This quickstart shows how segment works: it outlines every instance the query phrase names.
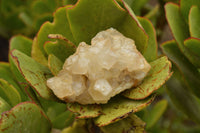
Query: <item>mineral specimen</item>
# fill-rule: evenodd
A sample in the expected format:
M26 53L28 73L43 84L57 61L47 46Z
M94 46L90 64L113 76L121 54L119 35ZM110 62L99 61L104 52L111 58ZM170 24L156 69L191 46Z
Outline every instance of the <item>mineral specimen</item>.
M52 89L55 95L59 98L67 102L77 102L81 104L107 103L110 98L129 88L134 87L141 83L143 79L147 74L150 69L150 65L148 63L142 55L136 48L135 44L133 40L126 37L116 30L112 28L108 29L109 30L99 32L91 41L91 45L87 45L85 42L81 42L78 47L76 53L70 56L65 62L62 69L57 76L54 77L47 80L48 87Z

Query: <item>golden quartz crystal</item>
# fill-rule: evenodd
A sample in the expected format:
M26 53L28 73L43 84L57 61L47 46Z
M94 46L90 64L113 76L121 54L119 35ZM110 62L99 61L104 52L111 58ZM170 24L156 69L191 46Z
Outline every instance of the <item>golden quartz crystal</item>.
M47 84L49 88L53 90L54 94L59 98L67 102L77 102L81 104L107 103L110 98L129 88L134 87L141 83L144 78L147 74L150 69L150 65L148 63L142 55L136 48L135 43L132 39L126 37L116 30L112 28L104 31L99 32L92 40L91 45L87 45L85 42L81 42L78 47L76 52L68 58L66 60L61 71L60 71L58 75L54 77L47 80Z

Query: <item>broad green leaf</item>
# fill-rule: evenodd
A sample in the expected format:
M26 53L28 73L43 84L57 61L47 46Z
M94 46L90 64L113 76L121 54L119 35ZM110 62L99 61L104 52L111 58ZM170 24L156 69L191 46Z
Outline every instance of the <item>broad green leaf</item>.
M89 0L79 0L76 5L72 8L67 10L67 14L70 25L71 30L75 40L77 44L78 44L83 41L87 43L88 44L90 44L91 39L100 31L107 29L111 27L116 28L120 24L122 20L124 21L125 14L126 14L116 1L112 0L100 0L102 1L96 0L91 1ZM113 15L116 14L118 15Z
M13 51L11 50L16 49L20 51L29 56L31 56L32 41L32 40L26 37L19 35L17 36L15 36L11 38L9 47L9 51Z
M185 46L192 52L192 53L196 55L200 58L200 39L196 38L190 38L184 41Z
M0 97L1 97L7 101L11 106L15 106L17 104L21 102L21 97L19 93L16 88L15 88L10 84L6 81L2 79L0 79Z
M65 62L66 58L67 58L74 53L76 49L76 45L75 45L68 40L66 38L61 35L57 34L53 35L54 34L50 34L49 37L57 39L56 38L58 39L54 42L49 41L45 43L44 47L45 51L49 56L49 54L53 54L57 57L63 62Z
M0 114L1 114L6 111L10 110L11 106L2 98L0 96ZM1 115L0 118L1 120Z
M50 54L48 58L48 66L53 75L56 76L62 68L63 62L60 61L57 57L52 54Z
M200 104L197 99L190 91L188 88L188 84L185 82L186 80L182 74L179 68L174 64L173 63L173 67L172 67L174 72L172 76L167 83L167 90L168 94L170 97L172 101L176 106L179 110L186 114L189 118L194 120L199 123L200 123L200 114L199 116L200 108Z
M152 96L148 98L143 100L139 100L137 101L129 99L120 96L116 96L113 98L106 104L101 105L102 109L102 115L98 116L100 117L95 118L95 121L96 125L100 127L105 126L118 121L122 119L127 117L130 113L134 113L139 111L147 106L153 101L154 97L155 96Z
M188 22L188 18L189 12L192 6L195 5L199 6L200 8L200 1L198 0L180 0L180 10L186 22Z
M41 108L36 105L36 104L29 102L25 102L17 105L9 111L3 114L0 120L0 132L3 133L49 133L51 129L51 125L50 122L47 117L41 109Z
M41 54L46 57L46 54L43 47L46 41L50 41L53 39L49 39L48 36L50 34L60 34L67 38L69 40L74 43L73 35L72 34L70 29L70 25L69 25L66 13L66 9L70 7L71 6L66 6L64 7L58 8L54 15L54 21L53 23L47 22L43 24L39 31L37 35L37 42L36 40L37 48L41 51L40 55Z
M166 100L162 100L158 102L154 105L153 106L148 112L145 116L144 118L144 122L145 121L147 126L145 127L148 129L152 128L161 117L167 108L168 102Z
M200 27L199 26L200 22L200 18L199 13L200 15L200 11L199 7L195 6L193 6L190 11L189 18L189 23L190 33L191 37L200 38Z
M71 125L74 121L75 116L74 115L73 113L69 111L66 111L60 114L53 120L52 121L53 128L62 129Z
M172 4L173 3L169 3L165 5L165 9L166 15L167 20L172 32L177 43L181 51L196 67L200 67L200 65L199 58L188 50L184 45L184 40L188 38L189 36L189 28L188 26L181 15L178 5Z
M52 76L51 73L48 68L40 64L34 60L30 57L29 57L21 52L17 50L13 50L11 54L12 57L15 62L15 63L20 71L24 77L29 83L37 92L40 96L46 99L48 99L55 100L56 98L52 91L46 86L46 80Z
M166 54L169 58L171 60L175 63L177 64L177 65L180 69L184 76L186 80L185 82L189 85L189 87L192 91L197 97L200 97L200 93L199 89L200 83L200 74L195 66L190 63L186 57L182 54L177 45L175 41L170 41L163 44L162 47L164 54Z
M75 117L77 118L91 118L99 116L101 113L101 107L98 105L83 105L76 103L68 103L67 106L68 110L69 110L74 113L76 113L79 115L77 116Z
M143 81L142 84L135 88L130 89L124 92L123 95L128 98L137 100L146 98L147 97L152 94L152 93L158 89L170 78L171 74L170 69L171 71L171 64L168 60L166 56L164 56L150 63L151 67L151 69L147 76Z
M73 125L69 127L64 129L61 133L88 133L88 130L86 128L86 121L84 120L76 120L73 124Z
M134 14L128 6L124 3L125 8L129 11L127 11L121 7L120 6L115 0L100 0L102 1L96 0L91 1L89 0L80 0L73 8L69 9L67 9L67 14L70 25L71 30L75 40L77 44L83 41L89 44L90 44L91 39L99 32L103 30L105 30L112 27L117 29L118 30L127 37L134 39L137 47L142 53L146 47L147 43L147 36ZM89 9L90 10L85 10L85 9Z
M115 123L113 123L111 124L100 128L103 132L104 133L127 133L131 132L136 133L144 133L145 129L145 124L146 126L145 122L143 122L140 118L133 114L130 114L129 117L126 118Z
M150 62L156 59L157 57L157 45L156 36L156 32L152 24L148 19L140 17L138 17L138 19L146 32L148 35L148 44L146 49L143 55L148 62Z

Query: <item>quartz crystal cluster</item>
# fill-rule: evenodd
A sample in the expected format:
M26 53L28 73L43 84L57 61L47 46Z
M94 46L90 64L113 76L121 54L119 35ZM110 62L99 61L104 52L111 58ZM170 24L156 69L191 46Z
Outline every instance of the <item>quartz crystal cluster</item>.
M54 77L47 80L47 84L49 88L53 90L54 94L61 99L67 102L77 102L81 104L106 103L110 98L123 91L132 87L134 87L141 83L143 79L147 74L150 69L150 65L148 63L142 55L136 48L135 44L133 40L126 37L116 30L112 28L108 29L109 30L99 32L91 41L91 45L87 45L85 42L81 42L78 47L76 52L68 58L66 60L64 64L62 69L57 76Z

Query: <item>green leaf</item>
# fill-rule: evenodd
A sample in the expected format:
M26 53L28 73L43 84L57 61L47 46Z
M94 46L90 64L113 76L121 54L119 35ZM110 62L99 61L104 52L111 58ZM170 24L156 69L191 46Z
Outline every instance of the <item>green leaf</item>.
M140 14L141 16L141 10L148 1L149 0L131 0L133 1L131 5L131 7L135 14L139 16Z
M37 1L33 1L32 6L31 4L31 9L34 13L39 15L40 14L51 12L51 10L47 4L47 2L46 2L43 0L44 1L38 0ZM51 2L55 4L55 1L53 1Z
M21 95L23 96L24 94L19 87L16 81L15 80L13 75L10 69L10 65L9 64L4 62L0 62L0 79L3 79L8 82L8 83L13 85L17 90L20 94Z
M74 114L69 111L66 111L60 114L53 120L52 119L53 128L62 129L69 126L73 123L75 116L74 118Z
M138 100L143 99L147 97L152 94L152 93L158 89L170 78L171 74L170 69L171 71L171 64L168 60L166 56L164 56L150 63L151 67L151 69L146 78L144 79L142 84L135 88L130 89L124 92L123 95L128 98Z
M32 40L26 37L19 35L17 36L15 36L11 38L10 43L9 51L13 51L11 50L16 49L20 51L29 56L31 56L32 42Z
M15 62L15 63L20 71L24 77L29 83L37 92L40 96L46 99L54 100L57 99L53 93L46 85L46 80L52 76L51 73L48 68L40 64L31 58L21 52L17 50L13 50L11 54L12 57Z
M200 1L198 0L180 0L180 10L186 22L188 22L188 18L189 12L192 6L195 5L199 6L200 8Z
M148 62L150 62L156 59L157 57L157 45L156 36L156 32L152 24L148 19L140 17L138 17L138 19L142 25L148 35L149 39L148 37L148 44L146 49L143 55Z
M15 36L11 38L10 43L9 52L10 52L15 49L19 50L20 51L28 56L31 56L31 50L32 44L32 40L23 36L19 35L17 36ZM10 54L9 55L9 59L10 67L12 72L16 78L18 82L23 83L25 83L26 82L22 75L21 74L18 70L13 61Z
M189 37L189 28L188 26L181 15L179 8L179 6L175 4L171 3L169 3L165 5L165 8L166 18L173 34L174 36L174 37L180 46L182 50L183 45L180 45L184 43L182 42Z
M52 54L50 54L48 58L48 66L53 75L56 76L62 68L63 63L55 56Z
M20 99L23 101L26 101L27 100L27 96L26 96L24 91L21 89L17 83L17 80L16 82L15 78L12 73L10 67L12 65L7 64L9 63L0 62L0 79L2 79L6 81L6 82L14 87L15 91L18 91L16 92L20 95Z
M63 130L61 133L88 133L88 130L86 128L86 121L84 120L78 120L74 122L73 125Z
M152 109L148 112L149 113L145 115L144 120L145 121L147 126L145 127L148 129L152 128L164 113L167 108L168 102L166 100L162 100L158 102L151 108Z
M184 75L183 76L179 68L174 64L173 63L173 67L172 67L174 72L172 76L167 83L167 90L168 94L170 97L172 101L176 106L179 110L186 114L190 119L194 120L199 123L200 123L200 114L199 116L200 108L200 104L195 96L190 92L188 88L188 84L185 82Z
M8 111L11 107L4 99L0 97L0 114L1 114L6 111ZM1 115L0 118L1 120Z
M125 8L129 11L124 10L115 0L100 0L102 1L96 0L91 1L89 0L80 0L74 7L70 9L67 9L67 14L70 25L71 30L75 40L77 44L83 41L89 44L90 44L91 39L99 32L103 30L107 29L111 27L115 28L118 30L127 37L134 39L136 43L137 48L142 52L145 50L147 43L147 36L134 14L128 6L128 5L124 3ZM90 10L85 10L85 9L89 9Z
M32 48L32 52L31 50L32 54L32 58L36 61L45 66L49 66L47 65L48 63L47 59L44 53L40 48L37 38L34 38Z
M41 54L45 57L47 56L45 52L43 47L45 43L45 42L53 40L47 37L49 36L47 35L52 34L60 34L67 38L69 40L74 43L74 41L69 25L66 13L66 9L72 6L66 6L64 7L58 8L55 14L54 15L54 21L53 23L47 22L43 24L39 31L37 35L37 42L36 40L37 49L39 49Z
M190 11L189 16L189 23L190 33L191 37L200 38L200 26L199 28L200 20L200 15L199 17L200 12L199 8L197 6L193 6Z
M74 53L76 49L76 45L75 45L68 40L64 37L62 35L56 34L49 34L49 38L53 38L58 39L54 42L49 41L45 43L44 48L47 54L50 55L48 54L53 54L57 57L63 62L65 62L66 58L67 58Z
M43 109L52 123L52 126L53 128L62 129L65 127L70 125L74 120L74 114L67 110L66 105L65 103L60 103L56 102L43 99L39 98L41 105L43 108Z
M170 41L163 44L162 47L164 54L166 54L169 58L171 60L175 63L177 64L177 65L180 69L184 76L186 80L185 82L189 85L189 87L194 94L198 97L200 97L200 93L199 89L200 83L200 74L195 66L190 63L187 58L184 57L184 56L179 49L175 41Z
M200 39L196 38L190 38L186 40L185 39L184 43L187 48L194 54L200 58Z
M88 44L90 44L91 39L100 31L107 29L111 27L116 28L121 22L124 18L126 13L123 10L118 4L116 1L112 0L100 0L102 1L96 0L91 1L89 0L79 0L76 5L72 9L68 9L67 12L68 19L71 27L70 27L77 44L78 44L83 41L87 43ZM118 14L119 15L114 15L114 14ZM84 10L87 9L89 10Z
M2 79L0 79L0 97L1 97L7 101L11 106L15 106L17 104L21 102L21 97L19 93L16 88L15 88L10 84L6 81Z
M27 97L28 96L31 100L36 102L37 104L38 102L36 96L32 89L32 88L29 87L28 83L24 78L17 68L17 67L14 62L10 54L9 53L9 58L10 68L12 72L12 73L16 79L17 79L18 83L23 91L24 91L23 96L21 93L22 101L26 101L28 100ZM12 37L10 41L9 50L10 52L15 49L16 49L25 54L28 56L31 56L32 40L26 37L20 35ZM26 93L27 95L24 94ZM23 98L24 97L26 98Z
M126 16L125 20L123 20L123 24L119 26L119 31L127 37L128 37L134 40L138 50L142 53L144 53L144 51L145 51L148 44L148 36L142 26L139 22L136 16L132 10L126 3L122 1L124 5L125 9L126 9L128 14Z
M111 124L100 128L103 132L104 133L127 133L131 132L136 133L144 133L145 129L145 124L146 126L145 122L143 122L140 118L133 114L130 114L132 115L128 115L130 116L126 118L115 123L113 123Z
M77 115L76 118L91 118L99 116L101 113L101 107L98 105L83 105L76 103L68 103L67 106L68 110L69 110L74 113L78 113L78 117Z
M25 102L19 104L10 110L3 114L0 120L0 132L5 133L45 133L49 133L51 129L51 125L50 122L44 113L36 104L29 102Z
M63 5L75 4L77 1L78 0L63 0Z
M170 3L168 4L166 4L165 7L166 17L169 25L176 41L181 51L196 67L200 67L200 65L199 58L188 50L184 45L184 40L188 38L189 36L189 28L188 26L182 17L179 9L178 5L177 5Z
M153 101L154 97L155 96L152 96L149 98L143 100L139 100L137 101L131 100L120 96L116 96L110 100L109 101L107 104L104 104L100 107L102 107L102 114L104 115L101 115L95 119L95 121L96 125L100 127L105 126L118 121L122 119L127 117L130 113L134 113L139 111L147 106Z

